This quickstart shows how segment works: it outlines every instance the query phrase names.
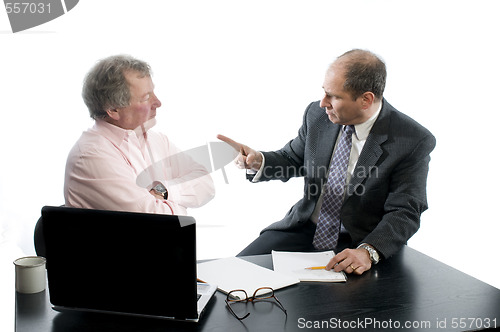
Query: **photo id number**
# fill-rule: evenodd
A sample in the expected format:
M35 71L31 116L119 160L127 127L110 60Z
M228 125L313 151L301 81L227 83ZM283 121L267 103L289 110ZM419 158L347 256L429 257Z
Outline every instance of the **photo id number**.
M21 2L6 2L5 7L8 14L14 13L15 14L38 14L51 13L51 3Z
M456 329L480 329L487 328L485 329L493 328L497 328L497 321L495 317L495 319L485 318L453 318L451 321L451 328Z

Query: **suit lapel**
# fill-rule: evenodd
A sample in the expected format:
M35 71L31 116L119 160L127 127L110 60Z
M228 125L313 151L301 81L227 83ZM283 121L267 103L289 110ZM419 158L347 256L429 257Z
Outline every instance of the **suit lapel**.
M325 176L327 176L330 163L335 145L341 126L333 124L326 116L325 125L320 128L320 130L315 131L317 138L318 146L324 146L324 149L319 149L317 157L317 162L319 167L326 167L325 169L326 171Z
M383 152L381 145L387 140L390 120L390 111L388 105L384 98L383 102L383 106L379 115L370 132L370 133L362 150L357 163L352 177L348 187L346 200L355 193L357 188L370 174Z

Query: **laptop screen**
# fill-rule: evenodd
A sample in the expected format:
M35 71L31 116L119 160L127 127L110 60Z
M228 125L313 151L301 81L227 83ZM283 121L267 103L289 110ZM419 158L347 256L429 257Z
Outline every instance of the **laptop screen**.
M61 307L167 317L179 319L197 319L196 242L196 229L195 220L191 217L95 210L60 207L44 207L42 211L43 231L45 241L50 300L53 305Z

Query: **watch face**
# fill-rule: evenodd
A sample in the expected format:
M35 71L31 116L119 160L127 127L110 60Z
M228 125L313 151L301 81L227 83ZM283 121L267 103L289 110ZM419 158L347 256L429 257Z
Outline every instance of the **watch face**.
M162 194L166 192L166 188L163 186L164 185L160 183L156 185L153 189L154 190L157 192L162 193Z
M372 260L375 264L378 263L379 259L379 256L377 251L373 249L369 248L371 249L370 251L370 255Z
M153 190L158 194L162 196L166 201L168 198L168 192L164 185L162 183L158 183L151 189Z

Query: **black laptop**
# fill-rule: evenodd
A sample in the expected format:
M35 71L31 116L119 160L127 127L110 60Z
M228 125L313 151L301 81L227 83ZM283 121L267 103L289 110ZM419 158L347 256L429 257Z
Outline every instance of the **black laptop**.
M194 218L187 216L177 216L45 206L42 210L43 232L46 247L47 271L50 301L56 310L84 310L146 316L179 320L198 321L205 307L217 289L216 285L198 284L196 272L196 226Z

